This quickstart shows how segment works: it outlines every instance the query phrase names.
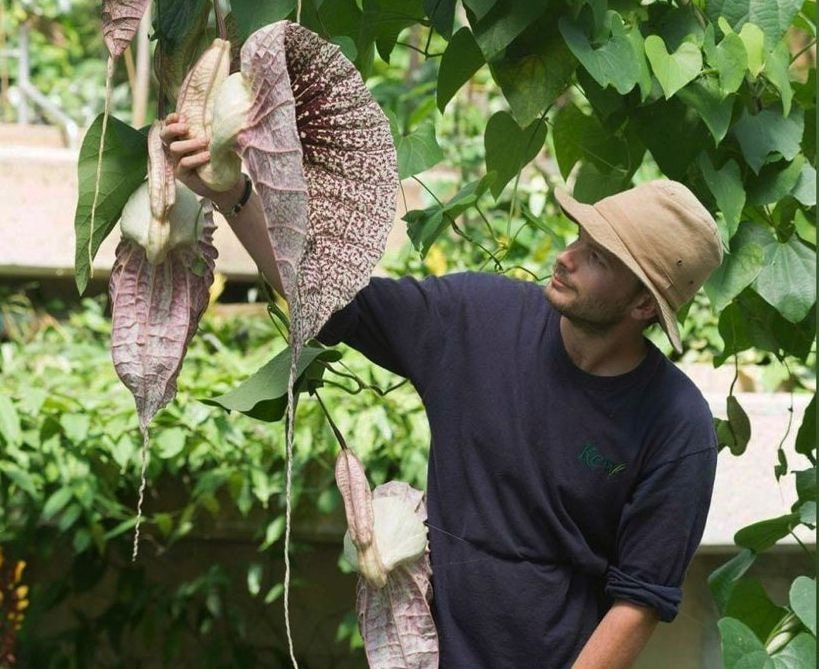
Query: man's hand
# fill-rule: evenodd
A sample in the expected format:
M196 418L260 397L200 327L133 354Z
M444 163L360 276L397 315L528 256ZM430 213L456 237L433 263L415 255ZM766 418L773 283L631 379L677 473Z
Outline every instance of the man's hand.
M627 601L617 600L598 625L596 629L573 664L571 669L628 669L644 647L658 623L658 618L653 609L637 605Z
M165 119L165 126L159 135L168 148L173 162L175 177L197 194L212 201L222 211L227 211L238 202L244 191L244 179L240 178L228 191L221 192L215 191L206 185L197 175L196 170L210 160L207 139L188 139L189 125L178 113L171 113ZM237 216L225 217L239 240L254 260L267 281L280 295L284 295L282 284L269 236L264 215L258 195L254 192L247 204Z

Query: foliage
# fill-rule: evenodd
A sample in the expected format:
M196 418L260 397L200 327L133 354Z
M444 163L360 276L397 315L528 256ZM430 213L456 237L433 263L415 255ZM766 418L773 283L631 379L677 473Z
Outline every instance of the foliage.
M571 183L577 199L590 202L660 174L684 182L715 212L726 252L724 265L683 313L689 314L685 355L702 350L711 352L716 366L750 357L778 362L794 385L816 390L813 382L790 370L807 369L815 358L815 243L816 185L815 67L809 51L815 44L815 1L698 0L689 3L588 0L546 3L489 1L304 0L301 22L345 49L391 118L402 177L413 177L442 162L458 167L447 183L421 183L430 196L427 207L406 213L409 237L419 253L394 266L422 274L462 268L483 269L540 280L573 227L560 217L551 193L563 180ZM761 603L767 595L742 576L756 555L790 533L797 523L815 527L815 499L805 481L815 478L815 397L797 436L797 452L810 466L788 462L781 446L775 476L796 475L800 494L791 514L745 527L735 539L743 551L712 577L723 620L720 626L726 666L798 666L815 643L815 624L804 616L805 580L795 580L788 610ZM273 18L294 17L295 2L271 3L265 8L250 0L232 0L231 29L243 37ZM726 401L727 420L716 421L720 446L737 455L744 451L753 428L733 391ZM167 80L196 49L180 49L178 58L159 65L158 79ZM357 420L375 419L385 432L406 417L401 413L366 416L370 403ZM312 448L317 433L328 432L302 417L304 448ZM97 523L118 518L114 509L98 509ZM236 354L235 369L242 369L249 372L242 354ZM80 413L70 402L62 411Z
M105 666L106 652L132 646L150 632L166 666L177 666L180 658L207 666L271 666L266 654L253 658L243 631L252 617L278 614L280 538L284 528L284 445L282 424L268 425L235 413L229 415L197 401L230 391L236 379L248 376L285 343L263 311L238 317L213 307L205 316L180 374L178 401L158 415L153 431L144 535L144 562L128 563L137 489L139 436L133 401L114 375L109 353L110 325L100 300L84 299L82 308L57 321L46 313L38 314L19 296L4 296L3 302L15 308L4 313L17 323L16 334L0 344L3 381L0 410L0 536L8 559L26 559L31 606L20 634L20 661L27 667L76 666ZM428 430L419 400L406 386L381 397L358 383L387 387L398 380L357 356L349 356L326 372L322 398L348 440L366 462L373 485L396 477L424 487ZM315 400L304 399L298 406L294 486L297 551L305 552L317 514L329 514L332 540L340 547L343 513L332 477L337 444ZM258 559L239 573L220 565L169 585L150 577L146 565L155 554L167 565L187 554L192 541L228 531L259 546ZM103 581L115 583L111 600L95 613L77 610L67 628L55 633L48 617L67 600L94 592ZM251 589L253 608L238 606L238 593ZM203 637L196 657L186 644ZM58 556L59 570L47 567Z

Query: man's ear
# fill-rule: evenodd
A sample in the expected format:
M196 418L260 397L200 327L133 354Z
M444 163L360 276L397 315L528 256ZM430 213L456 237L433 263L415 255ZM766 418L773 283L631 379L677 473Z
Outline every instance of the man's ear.
M631 311L631 315L635 320L646 321L651 321L656 319L658 315L658 308L652 294L647 290L642 290L638 296L636 302Z

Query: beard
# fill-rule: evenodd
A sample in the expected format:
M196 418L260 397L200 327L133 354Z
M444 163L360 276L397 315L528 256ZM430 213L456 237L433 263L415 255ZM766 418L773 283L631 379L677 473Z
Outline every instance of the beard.
M603 336L627 317L631 306L631 297L617 301L581 295L574 286L563 280L563 274L556 270L555 273L560 281L566 285L568 290L557 291L551 284L547 284L544 290L545 295L552 307L579 329L595 336Z

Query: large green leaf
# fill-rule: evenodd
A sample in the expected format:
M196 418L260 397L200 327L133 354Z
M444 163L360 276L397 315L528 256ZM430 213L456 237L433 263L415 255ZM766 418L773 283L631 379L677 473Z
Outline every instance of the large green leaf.
M238 386L223 395L200 399L203 403L215 406L220 406L230 411L237 411L257 419L268 422L275 422L283 417L287 402L287 386L289 377L291 360L291 349L287 347ZM302 351L297 367L297 392L302 390L302 385L306 378L315 381L320 379L324 369L324 364L338 360L341 356L337 350L306 346Z
M404 179L424 171L434 166L443 159L443 152L436 138L434 122L432 118L428 118L419 124L412 132L407 135L398 134L394 116L388 113L391 123L396 148L399 178Z
M160 11L155 12L153 21L154 37L161 46L161 59L156 62L155 72L165 95L173 101L187 71L212 40L213 35L207 31L208 19L212 4L207 0L163 0ZM235 25L233 14L228 22ZM241 0L237 0L234 5L241 4Z
M812 310L801 323L795 325L787 320L752 289L748 288L720 314L718 329L725 346L723 352L714 357L714 366L721 366L729 356L752 347L778 354L782 353L804 359L810 350L815 336L816 325Z
M102 130L102 115L99 115L88 129L80 150L78 164L78 200L75 212L75 281L80 295L85 291L91 271L91 264L101 244L114 227L128 198L145 178L147 171L147 137L143 134L112 116L108 119L101 166L99 190L93 235L91 229L91 210L93 206L98 154Z
M751 426L749 418L737 399L734 395L730 395L726 398L727 416L727 426L730 431L731 437L729 446L733 455L741 455L746 449L751 437Z
M783 107L783 112L787 117L790 113L793 96L793 89L790 82L789 68L791 63L791 57L789 48L786 41L782 39L775 49L767 54L764 69L764 73L766 77L779 91Z
M737 91L744 80L748 64L748 56L743 42L739 35L731 31L726 34L719 44L715 44L713 24L709 24L705 33L703 48L709 64L717 70L720 88L723 96L729 95Z
M558 24L560 31L570 50L597 82L604 88L612 84L621 95L632 90L637 83L644 80L644 70L626 30L622 18L615 12L609 12L611 32L607 40L601 45L597 46L592 43L592 39L585 31L583 22L579 19L574 21L565 16L561 17Z
M651 35L645 38L645 51L654 74L657 78L664 92L666 99L671 98L675 93L697 77L702 69L702 55L698 46L690 42L683 42L674 53L669 54L662 38L657 35Z
M254 32L262 27L286 18L296 9L297 0L276 0L272 2L258 2L258 0L231 0L231 12L239 29L240 37L242 43ZM307 5L313 4L308 0Z
M795 449L799 454L808 455L814 452L817 448L816 429L816 395L815 393L805 411L802 423L797 434L795 445Z
M460 88L471 78L484 63L484 58L470 30L464 26L453 35L442 56L437 81L437 106L443 112L446 105Z
M605 197L621 192L628 187L630 177L621 170L600 170L595 163L583 161L576 173L573 194L574 198L583 203L594 203Z
M495 173L489 173L479 180L468 183L449 201L441 205L435 205L424 210L410 210L403 216L403 220L407 222L408 233L413 245L420 253L421 257L425 257L434 241L465 211L474 206L495 178Z
M746 577L735 583L723 615L741 620L751 629L761 641L766 639L778 622L788 613L785 608L777 606L772 602L761 583L757 579Z
M764 265L764 251L759 245L752 241L744 242L741 238L737 244L732 241L731 252L725 255L721 266L717 268L705 283L704 289L716 312L722 312L731 302L738 295L755 280Z
M676 95L669 100L660 99L655 102L634 109L630 124L639 131L639 137L651 153L663 173L669 178L679 180L684 182L688 180L687 173L701 152L712 143L697 112L683 103Z
M794 190L801 176L806 163L805 157L798 154L792 162L782 161L764 166L756 177L752 176L748 179L746 187L748 204L762 206L777 203Z
M739 165L733 160L727 161L720 170L715 169L707 153L703 152L699 157L697 161L709 189L714 196L718 207L722 213L727 227L727 234L723 240L727 242L737 231L741 214L745 204L746 196Z
M815 466L809 469L793 472L795 479L795 485L799 502L813 501L817 502L817 489L816 485L817 475L817 468ZM815 429L815 410L814 412L814 427ZM805 425L805 419L802 424Z
M528 27L546 11L547 4L528 0L506 0L494 4L490 10L480 17L470 11L467 14L477 42L487 62L492 61L497 57Z
M796 106L786 118L779 109L766 109L756 114L752 114L746 109L741 118L733 127L733 131L741 147L746 160L754 171L758 174L764 164L783 159L790 161L794 159L799 152L804 126L804 111Z
M757 522L741 529L735 534L734 541L738 546L749 549L757 553L763 552L774 545L781 539L788 535L799 522L799 516L795 512Z
M444 38L448 40L452 37L456 0L424 0L424 9L432 25Z
M791 192L791 193L799 202L808 207L814 206L817 200L816 196L817 190L817 175L815 167L809 163L805 162L796 183Z
M499 0L462 0L465 7L472 11L472 12L478 20L482 19L492 8Z
M772 656L772 669L811 669L816 666L816 637L804 632L797 635L787 646L777 653Z
M563 107L554 119L553 138L556 157L561 174L565 181L576 163L580 161L593 163L602 171L608 173L619 167L620 177L638 166L642 154L635 155L637 147L602 126L595 116L585 115L576 105L570 104Z
M763 268L754 283L754 288L765 300L779 311L784 318L793 323L798 323L807 315L816 300L816 259L815 252L809 248L795 236L784 243L778 243L770 263Z
M726 617L719 620L718 625L721 637L722 657L724 669L772 669L769 657L762 643L750 628L740 621L733 618Z
M498 111L488 121L484 136L487 173L495 171L497 175L490 188L493 195L498 198L506 185L527 164L539 153L543 146L546 135L546 125L538 119L525 128L521 128L507 111Z
M792 584L789 595L789 600L791 608L805 626L808 630L809 629L815 637L817 633L816 590L816 580L805 576L798 576Z
M556 35L542 39L540 49L517 59L504 58L491 65L492 74L510 105L511 111L520 126L525 127L538 118L566 89L570 82L577 63L561 38Z
M10 398L4 394L0 394L0 435L7 446L16 446L20 444L22 436L20 421L19 416Z
M748 64L748 70L755 79L764 68L766 54L764 33L756 24L750 23L745 23L739 33L739 36L743 43L746 51Z
M374 40L380 56L385 62L389 62L392 51L402 30L419 23L424 20L425 14L423 0L363 0L362 5L361 34L366 41Z
M732 113L734 97L723 97L717 81L706 77L694 81L678 91L678 96L688 105L695 109L707 126L715 141L715 145L719 145L729 129Z
M730 599L731 594L736 583L747 571L756 559L756 554L748 549L744 549L735 556L712 572L708 577L708 585L720 614L724 615L725 609Z
M738 30L747 22L758 25L763 31L769 44L775 44L790 26L803 4L803 0L708 0L706 4L706 11L712 22L716 22L719 16L723 16L734 29Z

